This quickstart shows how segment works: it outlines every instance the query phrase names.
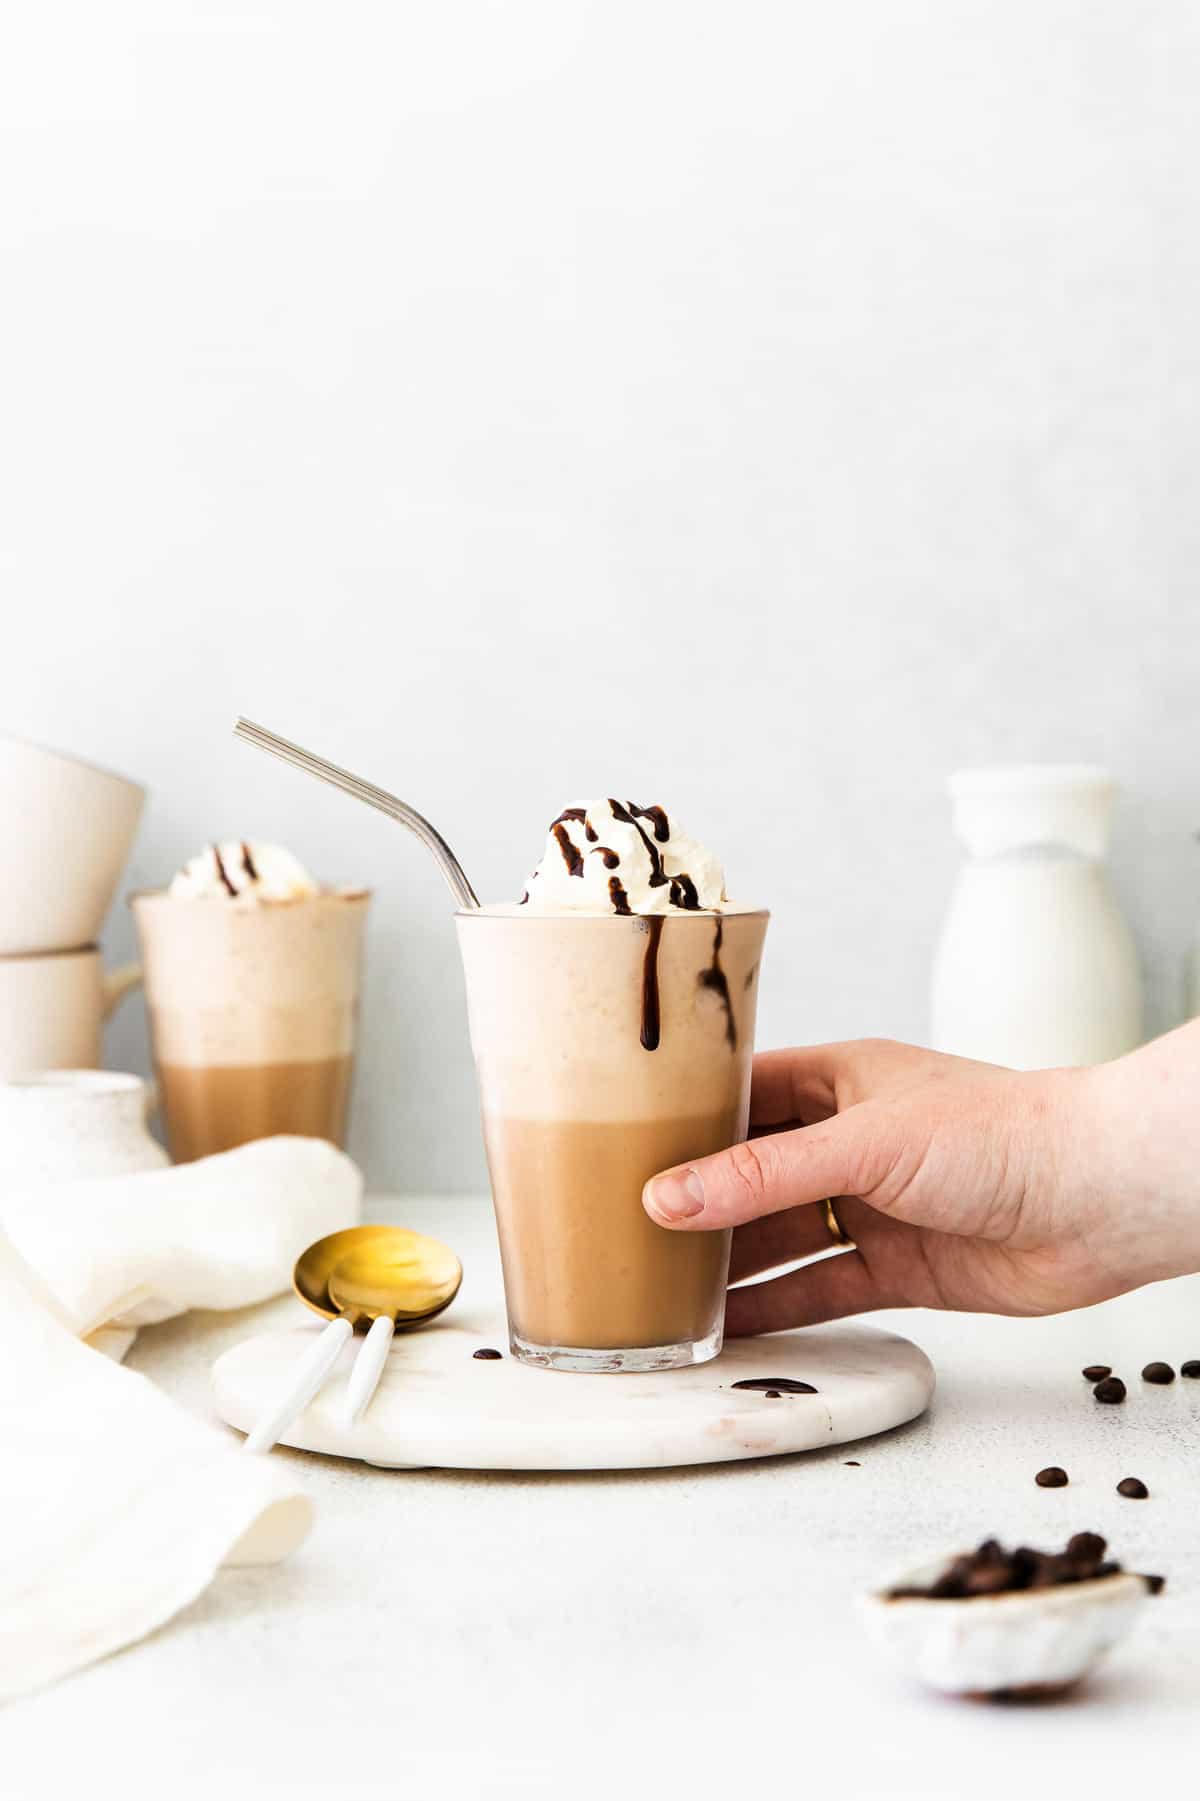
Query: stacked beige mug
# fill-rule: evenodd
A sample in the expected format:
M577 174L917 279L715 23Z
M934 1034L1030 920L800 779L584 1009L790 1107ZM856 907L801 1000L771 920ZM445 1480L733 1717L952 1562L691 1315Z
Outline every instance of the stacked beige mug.
M97 1068L102 1064L102 1025L120 999L141 981L137 965L105 972L97 940L133 843L146 794L138 785L72 757L16 739L0 736L0 1080L36 1070Z

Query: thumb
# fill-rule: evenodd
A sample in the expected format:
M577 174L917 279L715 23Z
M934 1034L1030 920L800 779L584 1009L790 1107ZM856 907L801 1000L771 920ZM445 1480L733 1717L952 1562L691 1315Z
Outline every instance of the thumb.
M872 1142L869 1107L860 1105L823 1122L739 1143L722 1152L675 1167L649 1180L643 1191L643 1206L653 1222L665 1226L704 1230L732 1227L762 1216L832 1196L867 1193L875 1185L871 1165L880 1166L882 1146Z

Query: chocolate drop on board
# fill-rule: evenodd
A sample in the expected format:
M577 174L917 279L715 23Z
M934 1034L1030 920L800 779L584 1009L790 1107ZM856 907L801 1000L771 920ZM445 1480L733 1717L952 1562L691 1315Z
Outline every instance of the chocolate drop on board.
M1055 1488L1067 1486L1069 1479L1066 1471L1059 1466L1048 1466L1037 1473L1034 1480L1038 1486L1046 1488Z
M223 862L218 845L213 844L212 848L217 872L222 883L228 893L232 897L236 897L237 889L231 880Z
M497 1349L489 1347L482 1347L473 1351L472 1356L474 1360L502 1360L502 1353Z
M641 1043L644 1049L651 1052L658 1048L661 1034L660 1000L658 970L658 955L664 920L663 915L651 915L647 917L647 943L643 961Z
M632 913L627 894L621 882L618 877L613 876L609 878L608 886L609 896L616 914L628 916Z
M1183 1377L1191 1379L1200 1378L1200 1360L1187 1360L1181 1364L1180 1372Z
M1118 1377L1109 1376L1098 1383L1093 1391L1094 1397L1098 1402L1113 1404L1125 1402L1127 1392L1125 1383Z
M803 1382L787 1378L764 1378L736 1380L731 1386L735 1390L760 1392L778 1397L784 1393L791 1394L815 1394L819 1391L813 1386Z
M571 839L563 823L556 821L552 828L552 834L559 846L570 876L582 878L584 866L583 858Z
M716 993L724 1009L726 1022L726 1038L731 1050L736 1050L737 1035L727 979L720 962L720 953L723 941L723 919L718 915L716 920L711 964L708 969L701 971L698 979L700 986Z
M1144 1499L1149 1497L1149 1491L1145 1483L1136 1477L1129 1477L1121 1480L1117 1485L1117 1493L1126 1498Z
M1147 1382L1160 1385L1166 1385L1175 1381L1175 1372L1173 1368L1164 1362L1159 1361L1148 1363L1142 1370L1142 1379Z
M1084 1367L1082 1371L1083 1377L1093 1384L1104 1379L1112 1374L1111 1366L1096 1364Z

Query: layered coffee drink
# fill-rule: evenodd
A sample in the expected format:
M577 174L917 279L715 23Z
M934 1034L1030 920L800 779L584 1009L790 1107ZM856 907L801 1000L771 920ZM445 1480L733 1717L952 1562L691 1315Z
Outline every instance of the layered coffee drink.
M341 1146L345 1141L368 893L319 888L289 853L273 845L215 844L188 863L165 892L136 895L132 902L141 943L154 1062L169 1146L175 1161L186 1161L280 1132L323 1138Z
M643 1183L664 1168L729 1147L746 1133L758 976L768 915L728 905L721 868L707 851L681 833L664 810L607 800L568 810L556 820L523 902L459 913L458 922L513 1352L541 1367L582 1371L663 1369L706 1360L720 1351L730 1240L728 1232L676 1234L654 1224L640 1205Z

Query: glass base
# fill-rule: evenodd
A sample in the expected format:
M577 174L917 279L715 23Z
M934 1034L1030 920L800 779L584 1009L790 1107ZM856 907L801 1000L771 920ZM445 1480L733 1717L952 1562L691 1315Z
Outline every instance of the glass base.
M700 1339L671 1344L614 1349L597 1349L569 1346L547 1346L527 1341L510 1331L510 1350L520 1361L535 1367L572 1373L649 1373L703 1364L719 1356L723 1342L723 1326L719 1325L712 1333Z

